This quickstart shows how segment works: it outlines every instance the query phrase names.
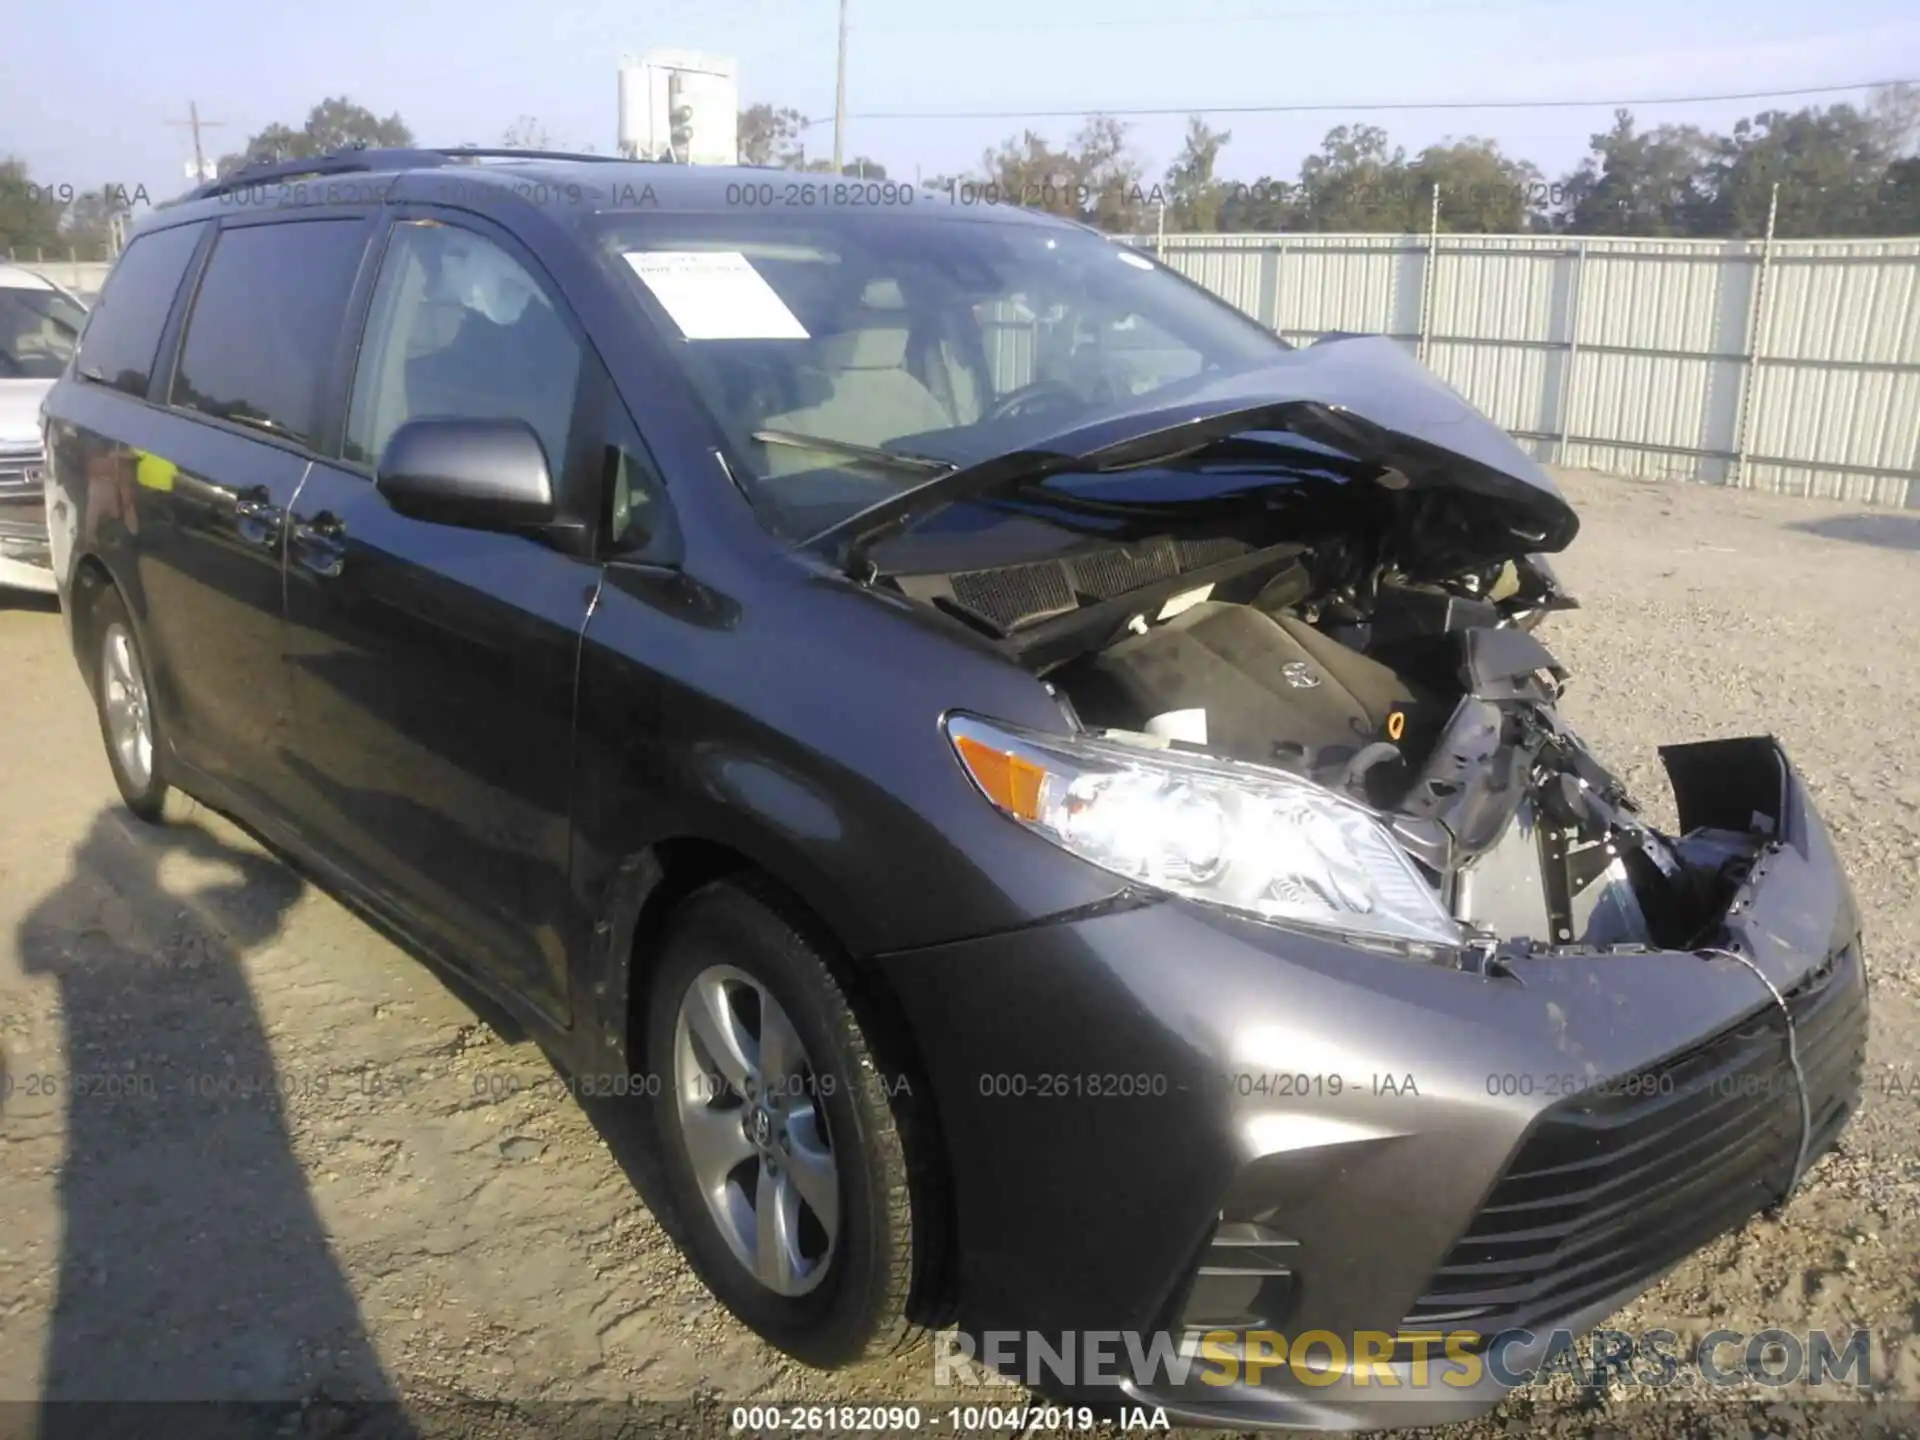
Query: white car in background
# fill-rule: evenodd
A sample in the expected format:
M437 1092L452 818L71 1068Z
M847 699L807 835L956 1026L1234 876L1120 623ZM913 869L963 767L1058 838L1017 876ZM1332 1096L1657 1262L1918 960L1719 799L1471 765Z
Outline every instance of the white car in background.
M0 263L0 589L14 588L53 593L55 588L45 510L43 442L39 412L42 399L70 362L86 319L86 308L68 292L35 273Z

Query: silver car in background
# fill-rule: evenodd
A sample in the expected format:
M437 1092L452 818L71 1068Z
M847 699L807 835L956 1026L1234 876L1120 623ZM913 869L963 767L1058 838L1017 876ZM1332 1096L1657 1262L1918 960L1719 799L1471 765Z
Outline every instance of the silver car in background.
M0 264L0 588L55 592L45 508L43 443L39 411L42 399L72 359L88 311L73 295L43 277L18 267Z

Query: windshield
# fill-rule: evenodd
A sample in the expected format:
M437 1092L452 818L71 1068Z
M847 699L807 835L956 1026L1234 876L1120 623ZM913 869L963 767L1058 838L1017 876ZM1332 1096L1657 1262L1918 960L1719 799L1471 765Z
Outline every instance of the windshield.
M681 213L615 217L601 238L604 256L630 283L728 441L734 471L769 525L792 538L807 536L951 467L972 464L1099 417L1170 398L1194 382L1270 365L1289 347L1245 316L1134 250L1091 233L1054 225L931 214L835 211L801 215Z
M0 287L0 379L57 379L75 351L87 313L67 296L52 290Z

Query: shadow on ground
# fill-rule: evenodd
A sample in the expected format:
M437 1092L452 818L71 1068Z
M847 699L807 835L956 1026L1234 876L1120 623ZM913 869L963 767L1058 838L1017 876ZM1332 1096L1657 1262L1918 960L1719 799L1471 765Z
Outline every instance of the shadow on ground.
M1798 522L1786 528L1826 538L1883 548L1920 551L1920 516L1892 513L1864 513Z
M40 1436L97 1435L146 1414L71 1402L196 1401L254 1402L195 1413L191 1428L202 1431L217 1415L238 1426L270 1420L257 1402L394 1399L293 1151L283 1099L321 1078L278 1071L240 960L274 941L304 884L283 865L194 824L152 828L111 809L100 814L72 855L69 876L21 920L17 938L27 974L57 982L66 1061L59 1095L43 1102L64 1108L68 1148L59 1184L63 1236L41 1388ZM411 1433L399 1409L382 1406L373 1427L381 1436ZM17 1073L9 1109L23 1101Z
M56 595L16 589L0 586L0 611L11 609L34 613L59 614L60 606Z

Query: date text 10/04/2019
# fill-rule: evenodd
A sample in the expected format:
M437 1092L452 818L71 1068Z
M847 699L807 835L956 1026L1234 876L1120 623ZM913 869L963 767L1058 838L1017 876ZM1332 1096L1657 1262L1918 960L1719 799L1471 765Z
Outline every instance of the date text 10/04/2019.
M1028 1432L1091 1431L1099 1427L1103 1418L1090 1408L1045 1404L962 1404L931 1408L908 1404L776 1404L735 1406L730 1415L732 1433L759 1435L801 1434L950 1433L965 1436L985 1434L1020 1434ZM1164 1408L1137 1406L1123 1406L1112 1418L1112 1428L1124 1431L1170 1430L1171 1426Z

